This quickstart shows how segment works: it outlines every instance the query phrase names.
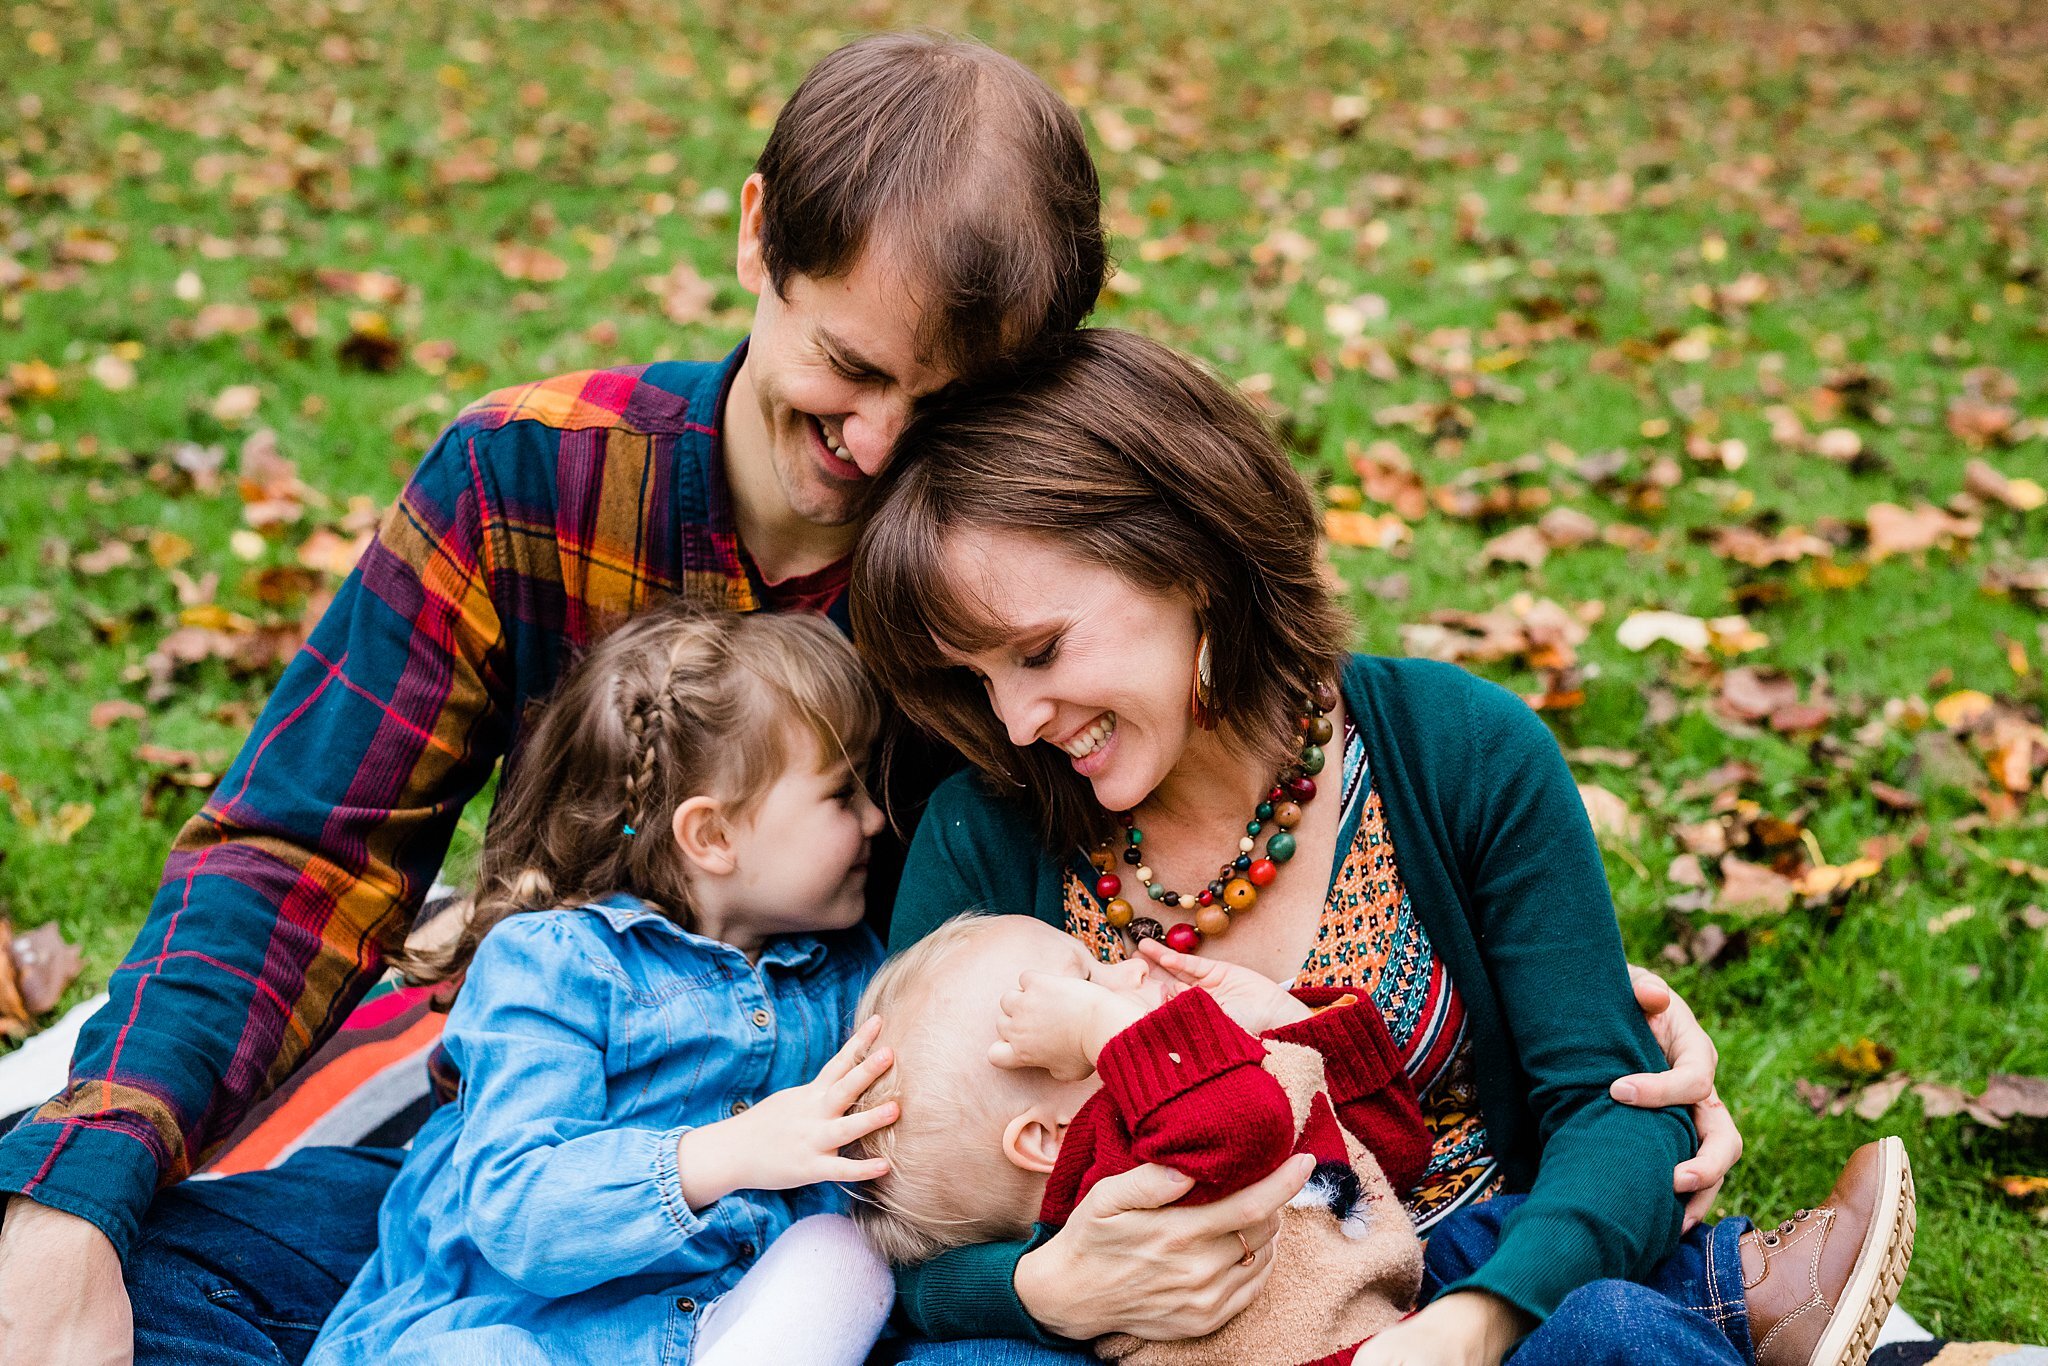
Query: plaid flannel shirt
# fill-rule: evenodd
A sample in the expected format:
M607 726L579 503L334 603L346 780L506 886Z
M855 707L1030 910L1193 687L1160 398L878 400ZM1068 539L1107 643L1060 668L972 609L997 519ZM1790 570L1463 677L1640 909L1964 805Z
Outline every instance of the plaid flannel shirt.
M0 1141L0 1188L91 1220L124 1256L157 1189L182 1179L232 1134L243 1115L329 1038L382 970L384 955L402 940L444 860L459 814L515 743L527 704L546 695L575 651L635 611L679 596L743 609L829 606L844 628L845 565L769 590L739 544L722 469L719 431L725 392L745 353L744 343L721 363L664 363L569 375L494 393L465 410L429 451L358 564L276 687L230 770L175 842L143 930L109 985L110 1002L84 1026L66 1088Z

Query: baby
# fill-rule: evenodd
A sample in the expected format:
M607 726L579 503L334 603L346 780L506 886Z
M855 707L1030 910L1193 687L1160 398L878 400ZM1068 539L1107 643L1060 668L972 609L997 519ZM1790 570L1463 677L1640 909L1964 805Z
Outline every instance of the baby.
M1156 1161L1194 1178L1184 1202L1210 1202L1256 1181L1300 1153L1315 1157L1315 1176L1285 1212L1270 1251L1245 1245L1245 1255L1278 1258L1260 1296L1208 1337L1163 1343L1113 1334L1094 1344L1099 1357L1144 1366L1294 1366L1348 1361L1356 1345L1407 1314L1420 1285L1422 1248L1397 1197L1421 1177L1429 1144L1399 1059L1373 1004L1334 992L1296 996L1246 970L1216 972L1203 989L1187 989L1142 959L1104 966L1068 935L1027 916L960 916L888 962L867 989L858 1013L880 1016L897 1064L866 1092L862 1108L898 1103L901 1117L849 1150L890 1164L853 1209L867 1236L893 1264L916 1263L954 1246L1030 1237L1034 1223L1058 1228L1098 1180Z

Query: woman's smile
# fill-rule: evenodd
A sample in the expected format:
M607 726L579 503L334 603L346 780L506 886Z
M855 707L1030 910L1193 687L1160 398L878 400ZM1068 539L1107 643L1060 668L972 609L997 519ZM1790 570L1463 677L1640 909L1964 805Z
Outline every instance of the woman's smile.
M1117 721L1114 711L1105 711L1088 725L1064 740L1055 743L1077 762L1087 759L1106 746L1115 731Z

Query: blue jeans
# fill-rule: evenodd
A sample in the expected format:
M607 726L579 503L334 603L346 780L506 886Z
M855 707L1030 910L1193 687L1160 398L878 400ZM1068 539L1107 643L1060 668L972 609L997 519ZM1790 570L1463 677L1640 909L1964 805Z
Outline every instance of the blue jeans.
M1603 1279L1568 1294L1557 1310L1509 1356L1513 1366L1630 1366L1683 1361L1691 1366L1755 1366L1743 1287L1738 1241L1751 1223L1736 1216L1712 1226L1695 1226L1643 1282ZM1455 1213L1433 1230L1426 1246L1422 1302L1480 1267L1498 1246L1500 1222L1526 1197L1502 1196Z
M125 1270L135 1324L137 1366L299 1366L328 1314L376 1245L377 1210L403 1156L398 1149L310 1148L271 1171L182 1184L162 1193L149 1210ZM1512 1355L1513 1366L1616 1366L1680 1361L1708 1366L1754 1366L1736 1241L1749 1224L1739 1217L1693 1230L1643 1284L1604 1280L1578 1290ZM1422 1299L1480 1266L1497 1246L1499 1223L1521 1197L1505 1196L1456 1214L1434 1230L1427 1246ZM897 1344L905 1366L1071 1366L1092 1356L1013 1340Z
M1696 1226L1642 1284L1614 1279L1592 1283L1568 1295L1557 1311L1511 1354L1511 1366L1662 1366L1679 1361L1692 1366L1756 1366L1746 1313L1737 1240L1751 1225L1739 1216L1710 1227ZM1525 1197L1503 1196L1453 1215L1433 1230L1427 1245L1421 1299L1424 1303L1483 1264L1498 1245L1500 1223ZM903 1366L1067 1366L1093 1359L1089 1353L1061 1351L1011 1339L911 1344Z

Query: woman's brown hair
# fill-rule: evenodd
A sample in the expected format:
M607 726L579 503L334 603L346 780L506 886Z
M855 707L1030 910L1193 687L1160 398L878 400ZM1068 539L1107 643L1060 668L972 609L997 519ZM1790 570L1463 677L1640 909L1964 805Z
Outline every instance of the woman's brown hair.
M492 926L518 911L580 905L617 891L632 893L686 927L692 922L691 896L683 860L670 829L673 812L691 795L716 795L729 819L744 819L788 766L808 758L822 767L843 754L859 767L873 740L879 716L874 690L844 637L821 617L759 613L743 615L681 603L634 617L589 650L534 719L492 811L473 898L450 913L462 916L460 934L444 948L403 951L392 960L416 982L437 982L461 973ZM814 740L814 755L791 751Z
M969 654L1003 641L1001 626L949 575L945 539L967 528L1043 537L1071 556L1110 568L1141 589L1182 594L1193 603L1211 644L1214 700L1226 738L1247 751L1283 757L1293 740L1292 717L1309 687L1336 674L1349 628L1318 571L1316 508L1307 488L1264 423L1235 390L1172 349L1122 330L1088 329L1066 338L1010 382L944 396L912 421L875 493L871 517L856 554L851 591L855 641L879 680L914 721L948 740L997 782L1027 788L1049 849L1092 845L1110 833L1112 821L1064 755L1049 745L1013 746L976 678L942 659L938 642Z

